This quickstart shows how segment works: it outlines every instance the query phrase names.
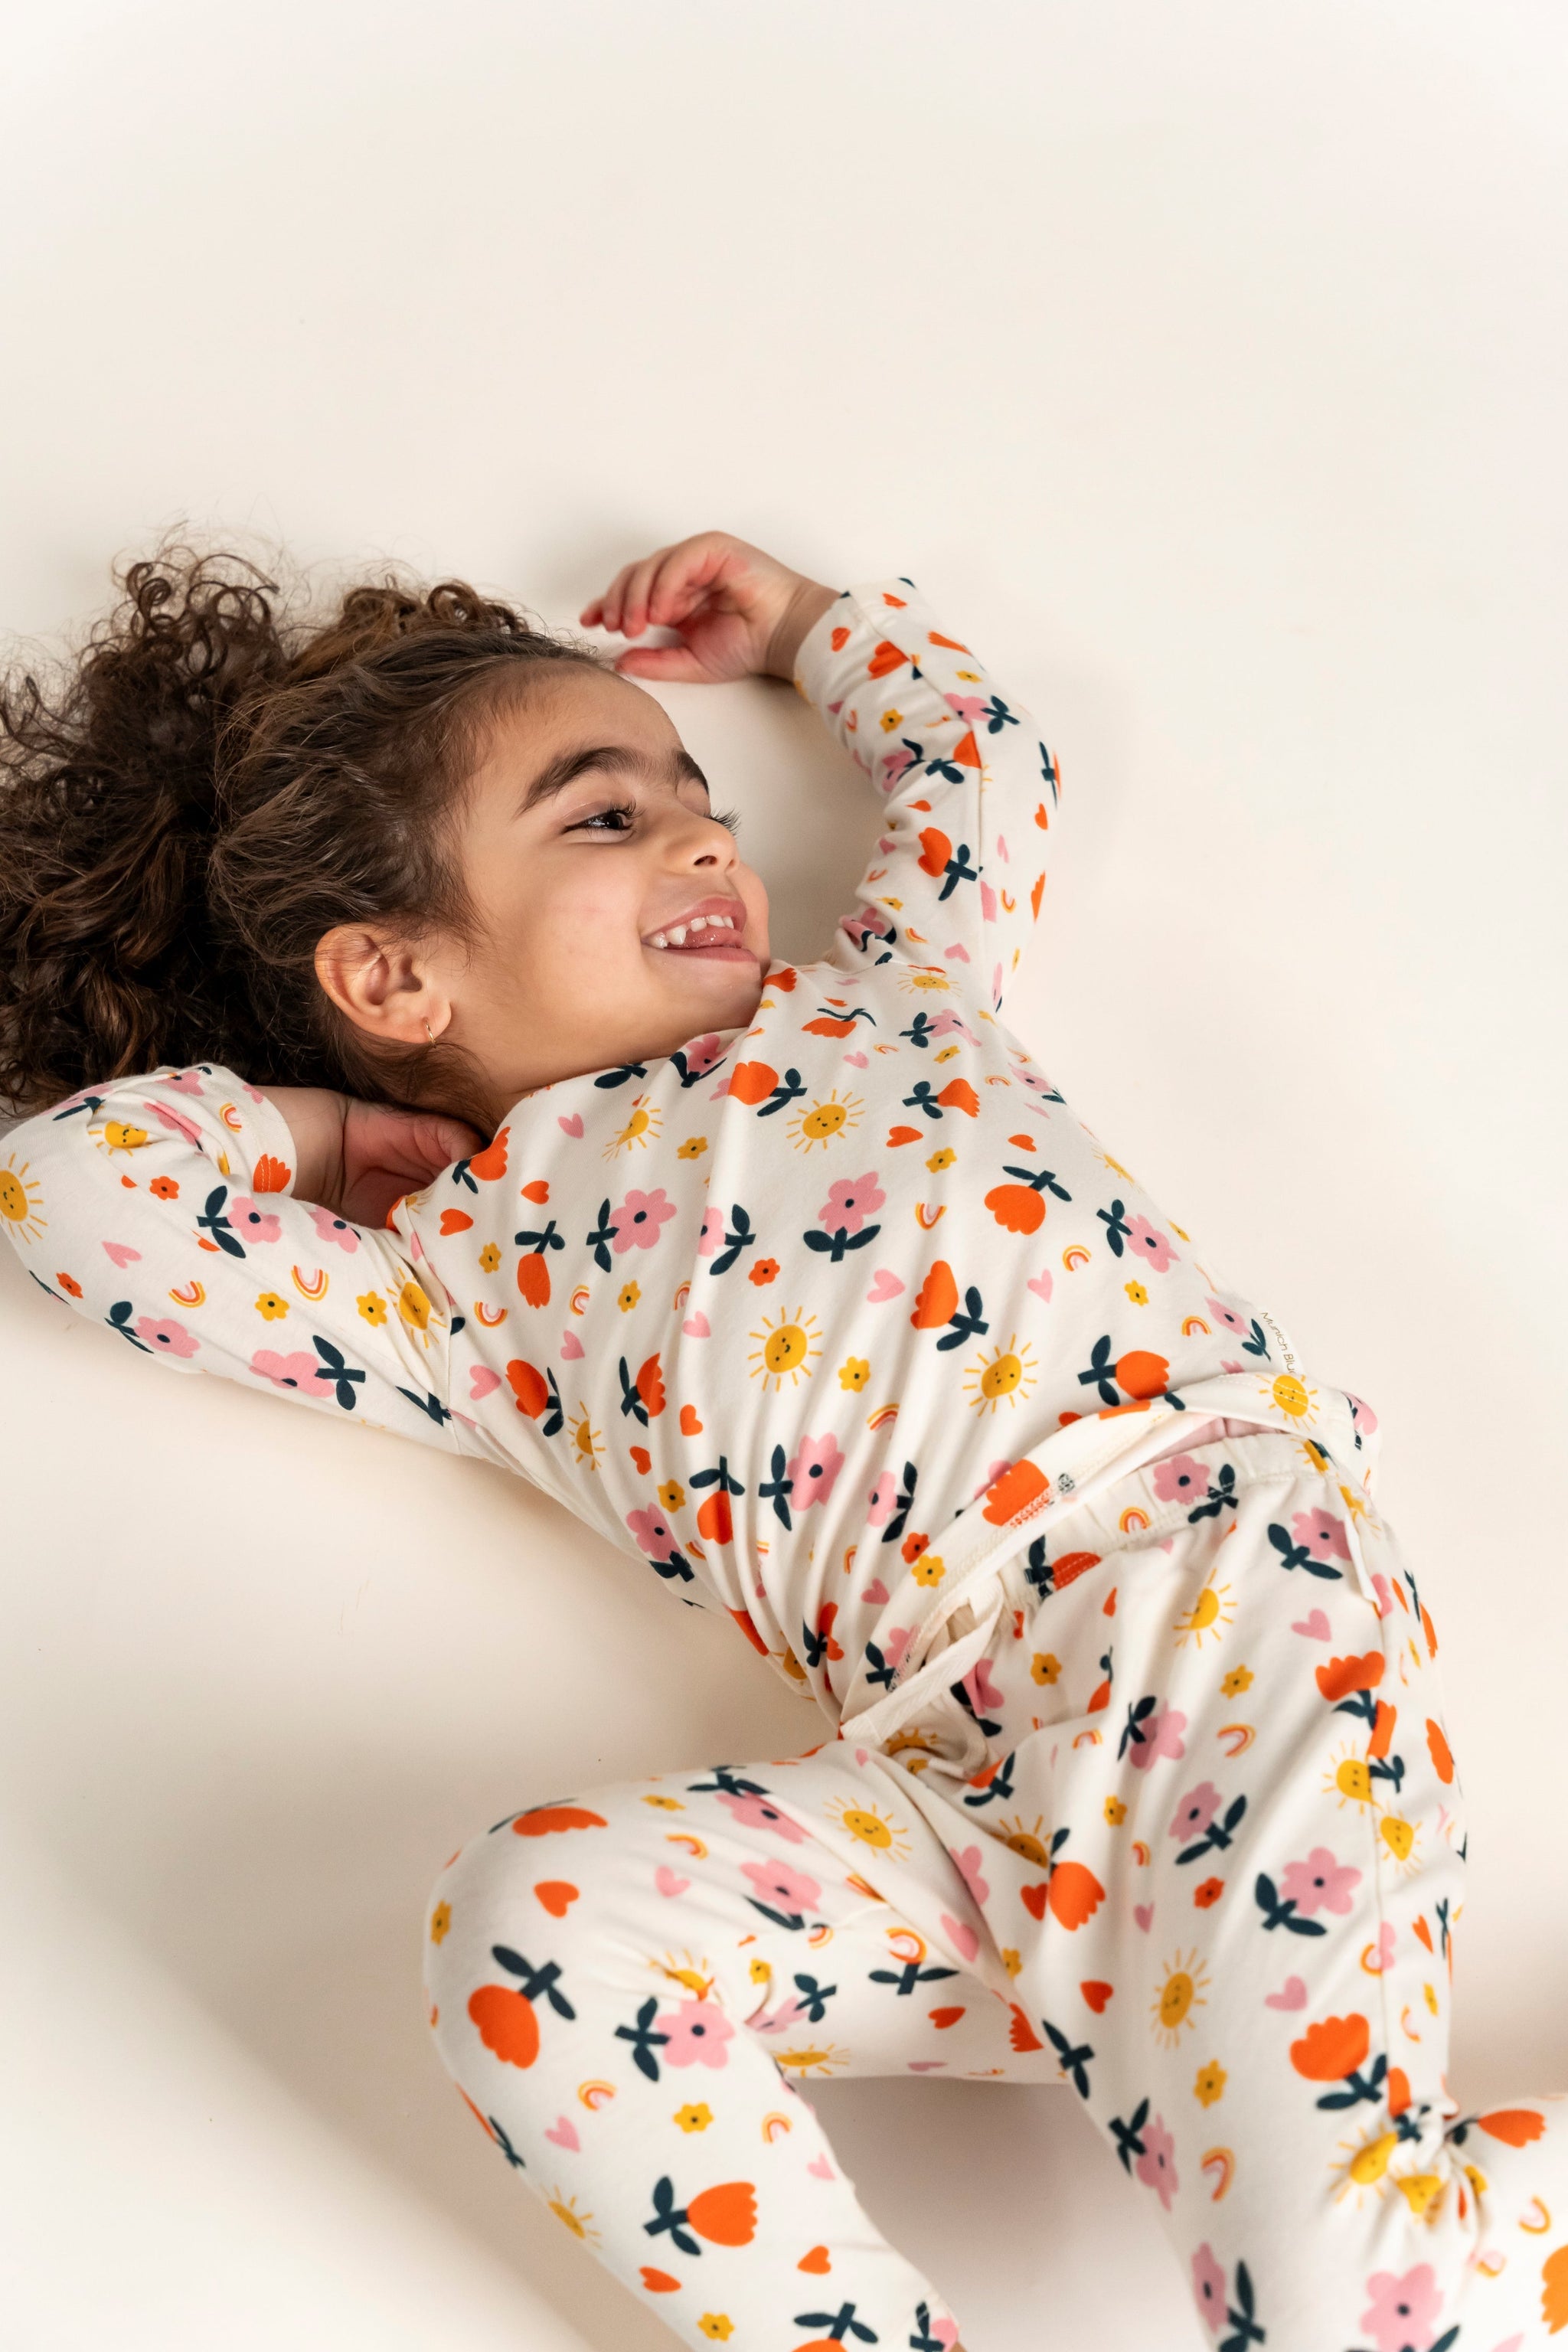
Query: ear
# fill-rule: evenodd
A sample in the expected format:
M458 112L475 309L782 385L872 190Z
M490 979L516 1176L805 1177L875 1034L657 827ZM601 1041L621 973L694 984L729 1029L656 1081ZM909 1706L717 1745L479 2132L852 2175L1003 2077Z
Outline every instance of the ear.
M313 960L318 981L331 1000L366 1035L389 1043L423 1045L440 1035L452 1018L451 1002L418 952L394 933L380 933L359 924L335 927L319 940Z

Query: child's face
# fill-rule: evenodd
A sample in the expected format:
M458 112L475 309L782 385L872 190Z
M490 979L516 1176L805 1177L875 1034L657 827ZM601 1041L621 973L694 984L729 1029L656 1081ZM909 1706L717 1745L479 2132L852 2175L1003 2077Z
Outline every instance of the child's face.
M757 1007L769 955L766 893L759 877L740 859L731 833L710 813L709 788L660 704L630 680L574 666L531 683L526 704L499 716L470 785L459 840L464 879L479 920L477 945L452 960L446 979L453 1013L447 1035L468 1049L483 1071L499 1116L523 1093L561 1077L666 1055L705 1030L749 1025ZM680 944L651 944L698 914L730 919L697 925Z

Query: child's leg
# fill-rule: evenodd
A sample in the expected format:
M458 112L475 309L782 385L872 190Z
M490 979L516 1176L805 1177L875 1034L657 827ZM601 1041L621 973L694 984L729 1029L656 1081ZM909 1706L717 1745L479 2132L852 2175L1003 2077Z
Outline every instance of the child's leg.
M1019 2060L1009 2047L1009 2009L974 1979L943 1962L828 1846L770 1803L766 1790L784 1780L792 1810L841 1818L868 1795L841 1748L784 1768L730 1768L623 1785L517 1816L466 1847L437 1883L427 1945L427 1981L441 2057L500 2147L562 2221L691 2346L734 2339L750 2352L801 2352L813 2344L942 2351L958 2332L936 2292L870 2224L795 2083L841 2072L902 2072L909 2064L1056 2079L1048 2051ZM931 1863L959 1902L962 1885L934 1840ZM905 1845L927 1833L914 1814Z
M997 1660L994 1715L1032 1715L1045 1728L991 1744L1000 1772L952 1792L982 1826L1016 1821L1055 1841L1053 1870L1002 1874L988 1848L988 1915L997 1943L1018 1948L1017 1996L1043 2028L1139 2193L1156 2196L1205 2320L1228 2352L1340 2352L1348 2346L1481 2352L1540 2345L1568 2326L1568 2109L1537 2098L1462 2120L1446 2089L1453 1924L1462 1892L1463 1804L1443 1727L1434 1630L1391 1535L1365 1516L1353 1523L1371 1592L1352 1559L1351 1496L1287 1441L1216 1442L1144 1475L1153 1525L1127 1542L1114 1515Z

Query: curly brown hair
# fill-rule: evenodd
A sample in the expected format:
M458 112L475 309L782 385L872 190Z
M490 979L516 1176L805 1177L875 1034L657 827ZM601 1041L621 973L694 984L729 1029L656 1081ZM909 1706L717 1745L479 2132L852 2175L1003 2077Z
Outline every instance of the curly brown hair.
M293 614L277 583L245 557L173 543L114 573L122 600L47 684L24 666L0 679L0 1098L29 1110L102 1080L165 1064L226 1063L258 1084L316 1085L473 1116L478 1101L462 1057L448 1048L373 1045L337 1009L315 978L315 945L336 924L394 920L410 934L469 927L450 824L487 722L546 665L607 666L594 647L536 627L519 611L455 579L421 586L391 574L350 587L327 622Z

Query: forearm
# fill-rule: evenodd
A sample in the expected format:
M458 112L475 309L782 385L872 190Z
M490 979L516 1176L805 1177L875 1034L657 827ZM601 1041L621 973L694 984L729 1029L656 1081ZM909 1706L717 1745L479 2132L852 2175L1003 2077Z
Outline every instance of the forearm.
M330 1089L269 1086L263 1091L288 1125L294 1145L294 1196L310 1202L336 1206L344 1195L344 1129L347 1097Z
M797 650L808 631L841 593L839 590L807 581L801 582L771 636L764 666L767 674L793 683Z

